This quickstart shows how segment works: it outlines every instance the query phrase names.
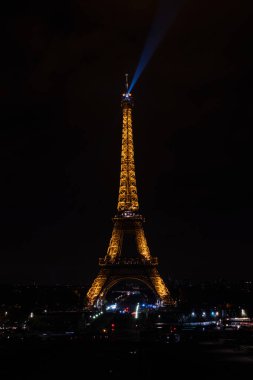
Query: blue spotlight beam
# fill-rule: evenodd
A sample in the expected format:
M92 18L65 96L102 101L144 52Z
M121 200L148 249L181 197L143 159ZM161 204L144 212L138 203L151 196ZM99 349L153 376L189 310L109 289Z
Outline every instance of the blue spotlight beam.
M149 61L172 23L175 17L177 12L182 4L184 0L160 0L158 8L156 13L154 19L151 29L149 33L142 53L128 92L131 92L138 79Z

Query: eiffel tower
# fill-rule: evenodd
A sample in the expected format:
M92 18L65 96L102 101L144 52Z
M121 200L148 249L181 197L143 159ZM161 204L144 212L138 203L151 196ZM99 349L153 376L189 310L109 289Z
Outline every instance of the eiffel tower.
M143 227L144 218L139 212L139 205L137 192L134 157L134 149L132 127L132 118L133 102L131 93L128 90L128 74L126 74L126 91L122 95L121 103L123 116L122 141L121 158L121 169L117 213L112 219L114 224L112 234L106 256L103 258L99 258L99 265L100 269L98 274L87 293L86 299L87 307L97 306L101 307L109 290L120 281L129 279L139 281L145 284L155 295L159 305L163 306L170 305L174 303L166 286L157 269L158 263L157 257L152 257L148 246ZM128 257L122 250L125 240L128 235L135 236L135 253L134 257Z

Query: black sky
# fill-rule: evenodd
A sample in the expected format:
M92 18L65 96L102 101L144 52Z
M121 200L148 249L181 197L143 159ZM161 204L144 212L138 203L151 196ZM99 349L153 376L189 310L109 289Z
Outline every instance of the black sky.
M133 75L155 12L157 0L105 1L81 0L9 1L0 16L2 28L0 84L1 109L1 236L0 243L1 255L0 282L35 281L42 283L89 283L98 271L98 258L105 255L112 228L111 216L115 213L119 181L121 134L120 96L125 71ZM146 216L145 228L152 254L159 257L161 273L167 278L215 279L219 278L240 279L252 278L252 210L252 138L253 30L251 1L217 0L186 0L164 39L135 87L134 132L136 156L137 183L142 213Z

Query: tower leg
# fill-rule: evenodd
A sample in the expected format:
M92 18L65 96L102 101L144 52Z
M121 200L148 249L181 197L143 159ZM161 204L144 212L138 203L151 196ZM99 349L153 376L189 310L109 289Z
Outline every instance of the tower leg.
M135 228L136 240L137 248L139 255L145 259L146 260L151 260L151 256L150 252L145 235L144 231L140 223L136 223L136 230Z
M163 305L172 305L173 303L170 293L164 282L156 268L153 268L152 271L150 278L157 294L158 294L161 300Z
M98 275L93 282L87 294L87 306L90 307L94 305L94 304L101 292L103 287L107 280L108 276L107 270L105 269L101 269Z
M122 239L122 230L118 227L119 226L115 223L109 245L106 257L112 264L115 261L116 257L119 257L121 253Z

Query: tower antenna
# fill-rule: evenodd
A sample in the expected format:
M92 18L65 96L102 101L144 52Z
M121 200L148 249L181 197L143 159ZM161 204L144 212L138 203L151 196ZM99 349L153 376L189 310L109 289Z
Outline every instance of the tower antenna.
M125 81L126 93L128 93L128 87L129 89L128 80L128 73L126 73L125 76Z

